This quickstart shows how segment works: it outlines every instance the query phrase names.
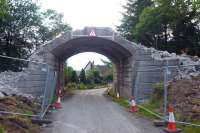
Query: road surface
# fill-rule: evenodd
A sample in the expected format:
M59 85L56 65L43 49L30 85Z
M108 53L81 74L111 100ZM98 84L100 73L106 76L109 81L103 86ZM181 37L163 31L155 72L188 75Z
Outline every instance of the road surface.
M63 107L61 110L51 113L50 117L54 122L52 125L44 129L43 133L163 133L162 130L153 126L152 122L141 118L129 112L124 108L113 102L107 97L103 96L105 89L97 89L93 90L79 91L73 96L61 102Z

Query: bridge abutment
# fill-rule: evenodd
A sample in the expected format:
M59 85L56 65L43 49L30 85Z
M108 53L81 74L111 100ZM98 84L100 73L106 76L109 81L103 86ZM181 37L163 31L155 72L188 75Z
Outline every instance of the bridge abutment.
M72 56L82 52L95 52L103 55L109 58L115 65L116 70L114 72L114 85L116 89L122 97L129 97L133 95L141 99L148 99L153 92L153 84L163 81L163 70L159 69L166 65L163 60L156 60L152 57L152 53L150 49L145 49L134 43L128 41L121 37L116 33L109 28L103 28L87 27L87 28L69 33L66 33L49 42L42 47L42 53L41 57L44 58L44 62L50 65L58 75L57 88L63 88L64 84L64 64L66 60ZM171 60L170 63L176 65L180 62L177 60ZM178 73L174 69L172 78L174 76ZM95 32L95 36L90 36L90 32Z

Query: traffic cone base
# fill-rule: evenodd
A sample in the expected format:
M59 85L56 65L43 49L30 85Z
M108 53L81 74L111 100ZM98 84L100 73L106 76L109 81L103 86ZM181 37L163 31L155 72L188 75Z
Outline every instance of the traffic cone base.
M138 111L138 107L135 105L136 106L131 106L131 112L137 112Z
M57 103L54 103L53 107L55 107L55 109L61 109L62 108L61 103L61 98L59 96L58 99L56 102Z
M174 131L167 128L165 128L164 131L168 133L180 133L181 131L181 129L178 129L174 130Z
M57 103L57 101L54 105L55 109L61 109L62 108L61 103Z

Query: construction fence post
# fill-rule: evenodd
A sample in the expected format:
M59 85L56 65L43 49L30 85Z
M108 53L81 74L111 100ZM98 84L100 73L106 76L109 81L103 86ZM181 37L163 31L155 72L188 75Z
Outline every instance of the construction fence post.
M166 58L166 64L164 68L164 115L166 119L167 117L167 113L168 115L167 111L168 97L168 76L169 72L168 65L168 61Z

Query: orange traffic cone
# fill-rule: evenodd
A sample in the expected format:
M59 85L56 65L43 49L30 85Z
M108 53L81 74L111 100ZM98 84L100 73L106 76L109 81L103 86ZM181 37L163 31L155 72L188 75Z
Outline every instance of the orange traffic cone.
M61 98L62 92L60 88L58 92L58 97L56 102L54 103L53 107L55 107L57 109L61 109L62 108L61 103Z
M168 111L169 113L169 119L168 124L166 129L164 129L165 132L170 133L177 133L182 131L179 129L177 129L174 115L174 109L172 105L169 105Z
M137 112L138 110L138 108L134 99L134 97L131 97L130 102L130 111L133 112Z

